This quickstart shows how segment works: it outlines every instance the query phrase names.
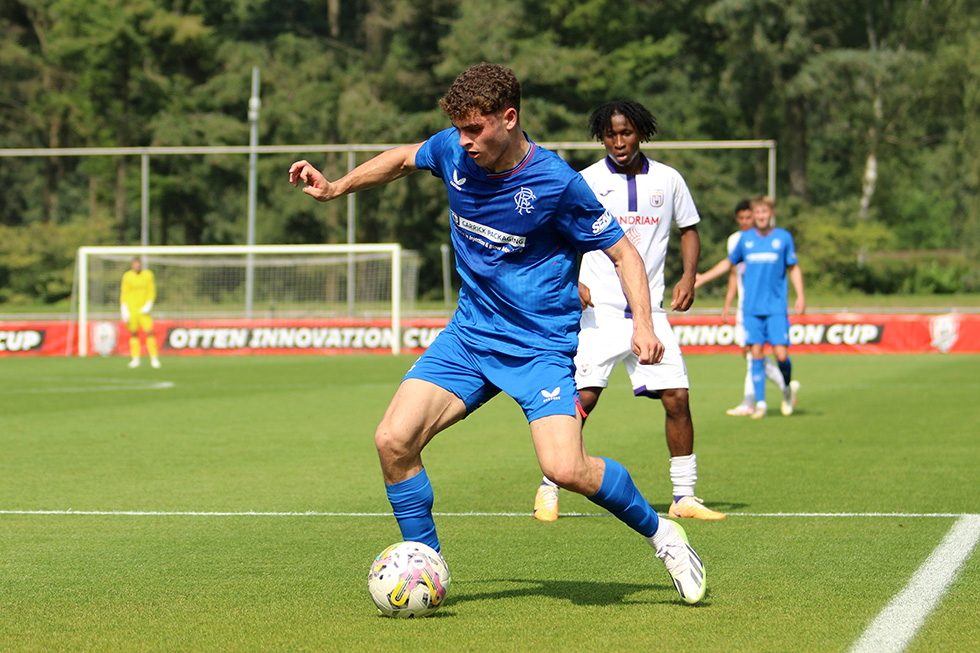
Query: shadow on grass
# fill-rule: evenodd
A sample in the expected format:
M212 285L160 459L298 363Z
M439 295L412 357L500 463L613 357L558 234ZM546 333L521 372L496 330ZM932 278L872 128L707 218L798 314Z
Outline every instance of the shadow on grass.
M704 504L714 510L724 512L736 511L742 509L750 507L751 504L740 502L728 502L716 500L712 500ZM560 513L559 519L594 518L598 516L614 518L613 514L606 512L590 512L586 513ZM662 518L675 519L668 517L670 503L650 503L651 508ZM682 524L699 520L687 519L678 519L677 521ZM528 515L533 517L533 513L529 512ZM595 510L601 510L597 506Z
M707 500L704 505L714 510L726 513L739 510L750 507L750 504L741 502L727 502L719 500ZM695 519L677 519L668 517L670 503L651 504L651 507L656 511L661 518L667 518L676 521L682 525L693 522L700 521Z
M463 603L540 596L569 601L576 605L597 607L628 604L659 605L675 604L684 605L671 583L627 583L555 580L507 579L492 579L477 581L453 581L452 590L444 607L450 608ZM487 592L480 589L496 583L503 583L520 585L514 588ZM647 598L627 598L642 592L656 592L658 596ZM710 606L710 589L705 597L697 607Z

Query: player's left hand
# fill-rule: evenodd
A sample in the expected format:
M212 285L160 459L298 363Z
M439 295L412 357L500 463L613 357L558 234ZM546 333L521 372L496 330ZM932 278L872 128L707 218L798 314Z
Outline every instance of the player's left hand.
M145 315L150 313L152 309L153 305L153 300L148 300L140 309L140 313Z
M672 311L686 311L692 306L695 297L694 286L693 282L683 279L674 286L671 307Z

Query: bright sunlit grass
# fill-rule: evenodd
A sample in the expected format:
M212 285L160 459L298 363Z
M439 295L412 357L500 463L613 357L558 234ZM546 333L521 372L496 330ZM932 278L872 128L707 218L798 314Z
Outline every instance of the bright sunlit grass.
M379 617L365 590L369 563L383 547L401 538L384 494L372 432L411 357L169 357L161 370L126 368L126 359L0 359L0 593L2 650L411 650L532 651L686 650L690 651L847 650L936 548L960 515L980 513L979 355L796 355L793 374L803 383L796 415L753 421L723 414L740 399L744 362L736 355L688 356L699 468L698 495L731 516L722 522L683 523L707 567L710 593L694 608L680 603L661 564L639 536L580 496L561 494L562 519L550 525L529 516L539 474L523 414L511 400L500 396L431 442L423 457L435 491L436 522L454 581L447 602L431 619L403 622ZM621 460L653 506L664 515L671 495L661 406L633 397L624 373L615 377L585 429L589 452ZM980 556L975 553L911 646L912 650L980 650Z

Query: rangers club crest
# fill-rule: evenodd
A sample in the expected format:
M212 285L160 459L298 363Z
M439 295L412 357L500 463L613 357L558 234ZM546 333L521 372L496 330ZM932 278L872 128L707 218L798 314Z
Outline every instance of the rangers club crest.
M533 202L536 198L531 189L522 186L519 191L514 196L514 200L516 205L516 209L519 214L529 213L534 209Z
M651 190L650 198L650 202L653 207L657 208L662 207L664 203L665 193L666 192L662 189Z

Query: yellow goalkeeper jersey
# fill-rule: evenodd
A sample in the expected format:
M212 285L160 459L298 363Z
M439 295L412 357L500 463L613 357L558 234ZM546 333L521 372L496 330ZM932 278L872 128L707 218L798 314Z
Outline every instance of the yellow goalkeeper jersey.
M121 292L121 303L127 304L131 312L135 313L149 301L155 301L156 295L155 281L153 273L149 270L144 269L138 274L132 270L125 272L122 279Z

